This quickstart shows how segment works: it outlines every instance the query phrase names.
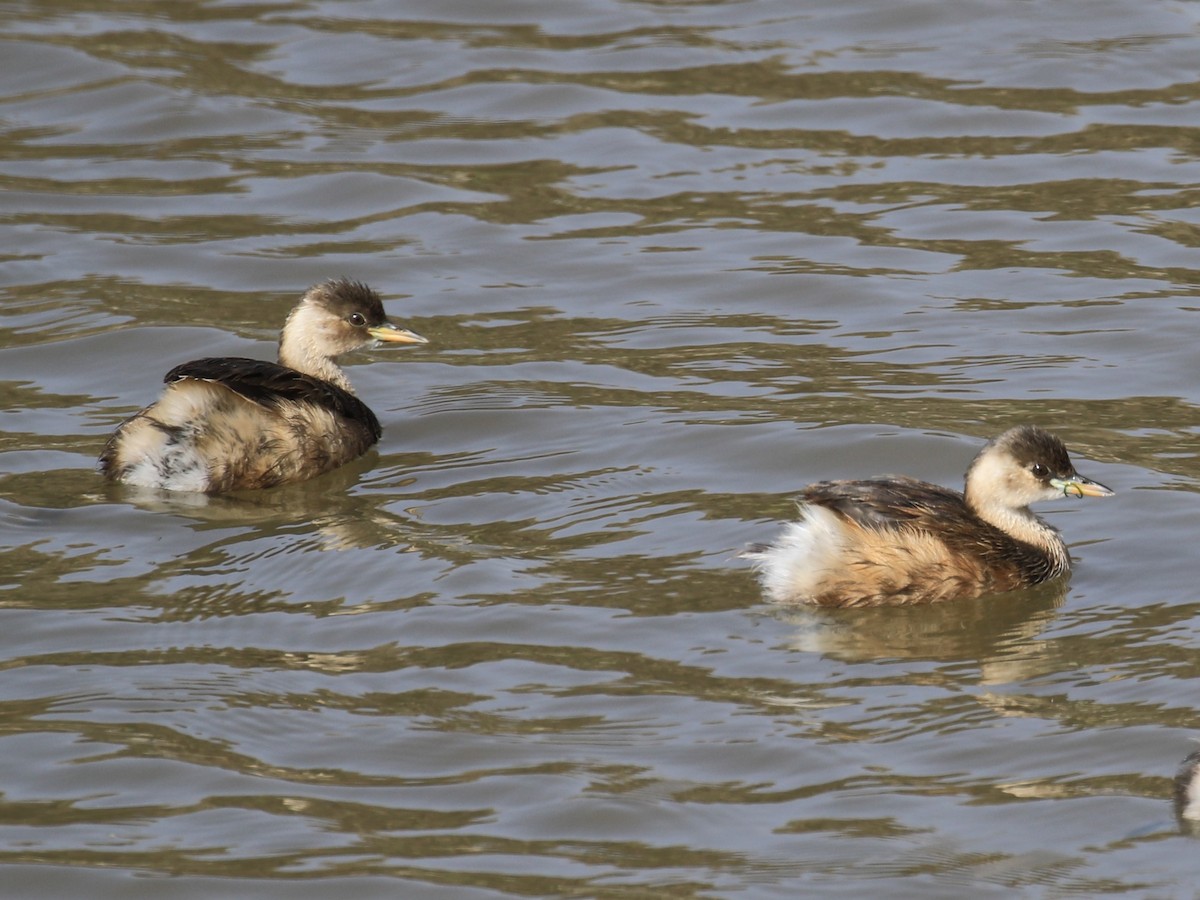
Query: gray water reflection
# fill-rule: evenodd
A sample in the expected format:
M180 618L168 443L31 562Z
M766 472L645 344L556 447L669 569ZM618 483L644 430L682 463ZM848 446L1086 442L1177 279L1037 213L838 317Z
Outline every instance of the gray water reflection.
M852 896L1173 895L1194 890L1193 843L1171 813L1171 777L1195 738L1197 413L1196 14L1186 3L991 3L575 2L413 3L15 3L1 9L0 428L0 853L6 897L160 897ZM1104 505L1047 504L1077 558L1070 585L934 609L831 612L766 608L736 551L774 533L805 481L897 471L953 485L982 440L1025 420L1060 432L1086 472L1120 492ZM349 361L354 383L386 429L377 451L323 479L259 495L166 498L102 484L91 467L108 432L153 396L162 374L185 358L270 354L282 318L306 285L342 273L377 286L391 313L434 341L410 354L364 353Z

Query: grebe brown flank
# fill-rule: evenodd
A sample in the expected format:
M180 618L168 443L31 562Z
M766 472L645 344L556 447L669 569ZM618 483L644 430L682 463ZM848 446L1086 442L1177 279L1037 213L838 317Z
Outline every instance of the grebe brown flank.
M773 544L753 546L741 555L753 561L767 598L776 602L841 607L918 604L973 597L1036 585L1066 574L1071 568L1066 546L1058 531L1029 511L1029 503L1064 496L1112 496L1113 490L1078 475L1061 440L1048 432L1028 425L1013 428L988 443L973 460L965 476L965 493L899 475L866 480L821 482L807 486L801 495L801 520L788 524Z
M362 283L338 278L312 286L289 314L280 336L278 363L238 357L201 359L179 365L165 375L166 388L159 399L118 426L99 457L99 471L110 480L166 490L215 493L262 488L309 479L347 463L369 449L381 436L380 424L370 409L355 396L349 380L335 361L339 355L379 342L421 344L427 339L387 321L378 293Z

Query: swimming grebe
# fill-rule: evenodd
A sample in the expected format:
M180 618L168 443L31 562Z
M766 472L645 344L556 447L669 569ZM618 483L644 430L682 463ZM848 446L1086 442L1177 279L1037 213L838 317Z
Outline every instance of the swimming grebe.
M1177 816L1182 820L1200 820L1200 780L1197 776L1200 771L1200 748L1189 754L1181 764L1174 779L1174 803Z
M1019 426L1003 433L982 448L966 473L964 493L898 475L867 480L819 482L803 490L800 521L789 524L774 544L753 546L741 555L753 561L768 599L784 603L808 603L831 607L902 605L975 597L1041 584L1069 572L1068 549L1058 532L1027 509L1031 502L1065 496L1112 496L1112 490L1077 474L1060 439L1035 426Z
M99 457L99 471L112 481L167 490L215 493L262 488L305 480L338 467L361 455L381 438L381 428L373 412L354 395L350 382L335 361L339 355L381 341L395 343L427 343L426 339L387 321L379 295L362 283L343 279L324 282L309 289L290 313L281 332L278 363L238 357L201 359L179 365L164 376L167 386L160 399L119 425Z

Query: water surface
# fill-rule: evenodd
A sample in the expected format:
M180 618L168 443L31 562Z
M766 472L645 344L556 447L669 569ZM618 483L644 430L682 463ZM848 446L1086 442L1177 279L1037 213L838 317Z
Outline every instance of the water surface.
M1170 895L1194 891L1196 843L1170 809L1170 777L1199 732L1198 410L1197 11L1193 3L1064 0L1023 3L533 2L8 4L0 8L5 66L0 74L0 393L0 566L0 854L6 897L676 897ZM930 609L824 612L768 607L736 552L773 534L806 481L895 471L954 485L983 440L1019 422L1037 422L1064 437L1083 473L1118 489L1112 500L1046 504L1077 558L1070 585ZM351 377L386 429L376 453L312 483L234 498L149 497L99 481L92 462L115 424L154 397L162 372L204 354L271 356L281 320L305 286L340 274L379 288L391 316L432 339L427 347L371 351L347 360Z

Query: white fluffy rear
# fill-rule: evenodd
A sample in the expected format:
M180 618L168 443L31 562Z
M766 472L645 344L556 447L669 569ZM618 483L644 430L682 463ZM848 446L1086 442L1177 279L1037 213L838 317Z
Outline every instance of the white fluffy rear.
M845 548L846 534L843 524L834 513L822 507L809 505L801 508L802 519L788 523L775 541L764 549L746 552L744 556L753 562L768 600L781 603L810 601L816 594L819 586L831 570L837 567Z
M1181 789L1178 798L1180 802L1179 813L1183 818L1194 820L1200 820L1200 777L1197 777L1200 764L1189 757L1178 777Z
M165 436L161 436L157 448L139 457L126 468L121 478L124 483L138 486L188 492L205 492L209 486L208 466L192 444L166 443Z
M177 491L204 492L210 487L210 469L207 461L196 445L196 422L203 422L227 392L222 388L202 382L188 380L169 385L158 402L123 424L114 438L116 442L113 464L116 476L126 484ZM177 430L170 433L155 425L154 420Z

